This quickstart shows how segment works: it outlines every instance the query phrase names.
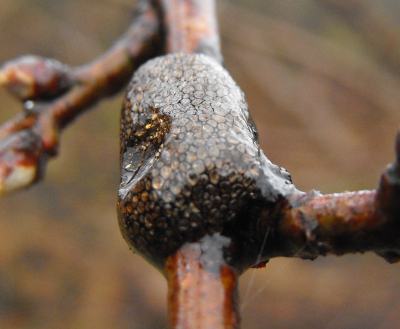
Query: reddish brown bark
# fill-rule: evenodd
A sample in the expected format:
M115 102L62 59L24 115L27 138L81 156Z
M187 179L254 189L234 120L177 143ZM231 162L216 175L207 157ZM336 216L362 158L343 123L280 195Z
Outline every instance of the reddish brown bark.
M218 329L239 328L237 273L230 266L226 264L222 256L222 249L215 253L204 251L201 243L191 243L185 245L175 254L168 258L166 266L166 275L168 282L168 302L171 328L208 328Z
M57 153L58 145L58 138L60 131L79 115L102 98L113 94L121 89L127 83L135 68L149 58L158 53L161 43L156 41L161 32L159 14L156 7L152 6L149 1L141 1L137 7L136 18L124 36L105 54L91 63L77 68L71 68L56 61L38 57L28 56L6 63L0 71L0 84L22 100L30 99L24 103L24 113L18 115L0 127L0 137L2 141L0 145L0 194L28 186L42 178L48 158L53 156Z
M259 225L257 229L260 236L270 235L269 239L263 248L263 259L280 256L297 257L314 259L320 255L334 254L339 255L350 253L374 251L390 263L400 262L400 206L399 202L400 198L400 132L398 132L395 145L396 161L390 165L382 175L378 189L370 191L347 192L327 195L322 195L318 192L312 191L307 194L295 194L287 199L283 199L271 208L265 210L261 216Z
M234 228L228 244L212 241L213 252L207 252L203 241L184 245L176 254L169 257L165 270L169 285L168 299L172 326L176 328L186 328L195 326L201 328L232 328L239 326L239 316L237 310L237 281L238 273L257 262L273 257L282 256L312 258L330 253L338 255L350 252L363 252L373 250L390 262L398 261L400 252L398 220L399 216L400 182L399 168L400 141L397 137L397 162L391 165L382 176L380 188L376 191L349 192L324 196L317 193L297 194L281 199L275 204L268 203L257 222L247 224L245 235L241 227ZM35 180L41 175L48 157L56 153L58 145L58 133L77 116L102 97L114 93L127 81L135 67L151 56L161 53L153 41L161 32L157 10L147 2L143 2L136 20L125 36L106 54L92 63L78 68L70 68L41 59L12 62L1 71L0 81L22 100L30 99L25 104L25 112L0 128L0 183L8 179L12 170L35 170L29 177ZM167 32L167 52L200 52L208 54L221 61L214 2L195 0L190 1L160 0L164 10L165 27ZM33 183L22 181L18 187ZM227 247L234 252L226 256Z
M287 247L291 246L293 253L300 257L315 258L319 255L325 255L329 253L340 255L349 252L364 252L389 247L389 241L382 239L383 235L387 237L390 232L387 227L388 219L379 213L376 200L377 191L361 191L359 192L347 192L339 194L313 196L309 194L301 197L295 197L285 207L282 211L278 226L279 238L287 241L283 242Z
M220 62L222 62L222 58L220 46L218 27L215 10L215 0L191 0L187 1L173 0L160 0L164 10L164 16L167 35L166 53L173 53L179 52L190 53L201 53L209 55L213 57Z

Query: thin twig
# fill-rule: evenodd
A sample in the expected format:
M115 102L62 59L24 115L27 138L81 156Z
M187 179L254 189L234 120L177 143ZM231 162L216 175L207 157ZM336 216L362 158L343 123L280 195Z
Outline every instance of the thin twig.
M166 53L173 53L181 52L188 53L202 53L212 57L221 63L222 57L220 46L220 41L216 16L215 0L192 0L188 1L172 0L160 0L164 11L164 15L167 37Z
M159 38L161 31L158 9L152 5L150 1L141 1L137 6L136 18L124 36L108 51L102 56L90 64L75 68L64 65L56 61L38 57L28 56L6 63L0 72L0 84L6 88L24 102L24 112L18 115L0 127L0 195L20 188L29 186L42 178L48 158L53 156L57 153L59 132L78 116L102 98L116 93L127 83L135 68L149 58L160 52L160 45Z
M211 237L207 236L199 242L186 244L176 253L168 258L166 265L166 275L168 282L168 300L170 321L172 328L209 328L218 329L239 328L238 301L238 290L237 285L238 273L226 263L222 248L230 243L230 239L219 235Z
M400 131L396 138L396 162L390 164L381 177L379 189L370 191L349 192L327 195L323 195L315 191L305 194L292 195L289 199L283 199L274 206L266 211L260 220L258 233L267 232L272 228L268 245L264 250L264 259L280 256L292 257L294 256L309 259L314 259L320 255L324 256L328 254L340 255L351 253L373 251L390 263L400 262L400 224L399 220L400 208L399 200L400 196ZM297 252L302 247L302 253Z
M165 266L165 270L168 283L168 300L170 323L173 328L238 328L239 324L237 293L237 284L238 274L235 269L228 266L224 249L229 245L230 239L217 235L210 237L206 235L200 242L185 244L174 254L169 257ZM161 1L164 14L166 33L166 53L201 53L211 56L222 64L222 59L217 24L214 0L192 0L186 1L166 0Z

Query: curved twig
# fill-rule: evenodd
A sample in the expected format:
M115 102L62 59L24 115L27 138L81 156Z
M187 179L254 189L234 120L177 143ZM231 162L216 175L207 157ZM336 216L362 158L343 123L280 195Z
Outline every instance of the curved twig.
M36 182L43 176L48 158L57 154L59 133L64 128L77 116L101 99L117 92L127 83L135 68L149 58L160 52L160 42L156 42L161 32L160 20L158 10L150 1L142 1L137 5L136 18L124 36L108 51L101 57L89 64L79 67L69 67L54 60L31 56L26 56L16 60L6 63L0 71L0 84L24 102L24 112L18 115L0 127L0 195L20 188L27 187Z

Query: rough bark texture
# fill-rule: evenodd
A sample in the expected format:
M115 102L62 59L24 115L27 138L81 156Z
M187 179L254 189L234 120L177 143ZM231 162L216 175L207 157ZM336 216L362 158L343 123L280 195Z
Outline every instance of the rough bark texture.
M398 122L399 84L397 75L384 69L385 61L378 63L376 55L368 52L360 55L359 41L351 42L351 47L339 47L291 23L262 18L228 6L223 9L222 26L224 33L226 63L247 94L247 98L255 115L261 134L260 144L272 160L290 168L297 184L305 190L315 187L330 191L376 187L377 178L385 164L391 160L390 145ZM106 196L113 184L106 186L106 181L117 163L112 161L113 148L117 142L108 142L116 131L108 134L105 125L119 120L108 113L83 119L82 131L73 136L74 146L63 145L68 161L61 157L57 173L53 172L49 181L26 194L6 199L1 206L1 236L4 265L0 276L5 298L1 300L2 309L10 310L0 320L12 327L35 326L32 322L52 322L48 327L58 327L61 321L79 327L126 327L135 323L136 327L159 326L159 306L145 307L161 290L150 269L137 258L133 265L131 257L121 252L117 255L119 237L110 224L115 212L105 206L113 203L115 196ZM268 266L268 277L277 279L264 290L267 295L247 309L252 313L245 316L248 327L265 326L265 322L289 327L303 323L319 327L328 324L335 327L370 326L398 327L395 283L398 276L392 268L377 265L377 259L366 256L353 263L354 258L328 259L330 266L323 260L311 265L300 265L292 261L284 273L276 274L279 260ZM340 246L349 246L357 240L362 242L361 246L353 245L355 251L368 250L362 241L372 227L385 231L386 223L395 221L398 178L396 162L383 175L378 192L344 194L296 196L289 203L281 202L274 212L283 211L285 225L280 230L267 228L277 224L269 218L256 242L260 246L264 239L267 246L279 232L284 235L295 233L287 255L308 257L320 253L340 252ZM32 20L18 17L19 25L13 29L13 45L22 39L22 28L34 31L47 16ZM352 231L354 223L364 234L339 244L340 231L328 233L332 218L338 221L338 229ZM49 47L56 58L65 58L79 41L75 36L69 48L56 47L55 42ZM390 261L397 260L397 254L376 244L380 254ZM150 298L145 298L145 289L138 291L137 284L140 280L152 282L146 286L155 293ZM343 31L343 25L333 29L328 23L323 30L338 39ZM16 144L22 151L29 147L31 138L29 133ZM71 61L80 63L91 43L84 42L79 58ZM27 129L35 118L34 114L17 129ZM358 208L370 209L373 216L359 216ZM144 274L130 273L138 264L148 271ZM140 313L153 315L144 317L124 310L125 305ZM58 305L67 313L64 319L56 310ZM134 294L140 295L140 302L135 304L131 299ZM342 214L331 212L345 207L349 212ZM11 28L11 21L1 20L7 24L1 33ZM87 149L83 140L91 141L94 147ZM384 42L391 39L382 34L377 40ZM389 238L386 247L393 246L394 239ZM83 15L84 10L75 10L73 15ZM73 297L75 307L66 307ZM60 26L58 19L52 30L56 31ZM95 251L102 251L96 263ZM95 125L101 128L99 134L93 130ZM82 161L74 165L69 159L74 159ZM65 220L56 222L46 216ZM36 35L46 35L40 28ZM347 275L339 270L348 267ZM29 12L35 14L35 7L31 6ZM396 24L388 24L392 29L397 29ZM101 221L107 214L111 220ZM234 28L226 32L233 21ZM255 320L258 314L265 320ZM60 192L62 184L68 188ZM53 314L52 320L48 320L48 314ZM101 164L94 165L97 157ZM86 220L83 213L92 217ZM79 296L70 291L82 292ZM11 223L3 218L13 218ZM79 182L87 186L79 188ZM353 274L355 266L360 270ZM81 274L73 271L78 268Z

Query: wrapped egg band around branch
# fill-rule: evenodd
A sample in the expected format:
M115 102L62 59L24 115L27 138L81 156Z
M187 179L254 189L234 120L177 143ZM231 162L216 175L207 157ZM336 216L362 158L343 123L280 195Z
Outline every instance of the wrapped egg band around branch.
M244 228L249 223L256 222L263 208L277 201L278 197L291 195L296 191L286 171L271 163L260 149L255 139L255 129L249 121L249 111L243 93L225 70L209 56L181 53L168 55L151 60L137 70L128 89L122 112L121 137L121 160L122 166L119 204L118 205L120 226L124 237L131 246L162 269L167 258L186 242L197 241L206 234L223 233L236 227ZM154 108L158 109L157 116L163 117L161 125L158 120L152 120ZM135 132L145 128L145 135L138 137ZM161 136L157 143L152 143L153 135ZM127 158L130 166L127 172Z
M122 235L132 248L156 266L168 279L171 322L177 328L190 327L237 328L239 324L237 289L237 277L250 267L263 267L269 258L281 256L313 259L319 255L374 251L391 263L399 260L399 180L400 137L396 143L396 161L383 172L378 190L325 195L315 191L304 193L295 188L287 171L269 161L258 144L257 131L251 118L243 93L223 67L213 0L145 0L138 2L135 20L124 36L105 54L91 63L78 67L69 67L54 60L37 57L24 57L6 64L0 72L0 83L23 101L24 112L0 127L0 194L31 185L43 176L48 158L57 155L59 134L69 123L101 98L115 93L129 81L134 70L139 67L129 85L122 109L120 153L121 182L119 187L118 218Z

